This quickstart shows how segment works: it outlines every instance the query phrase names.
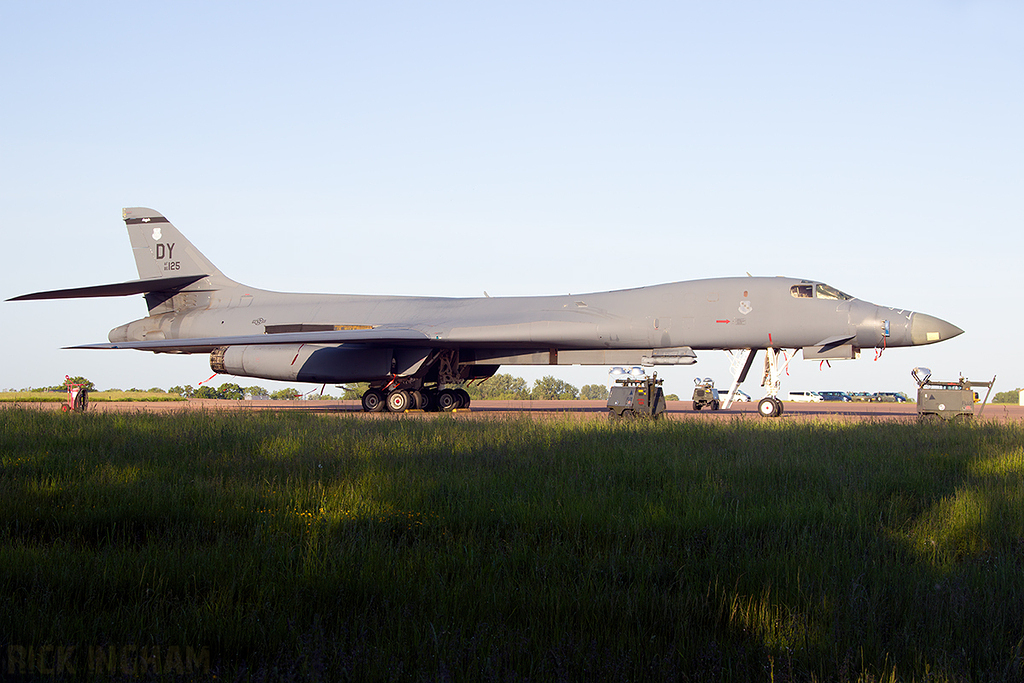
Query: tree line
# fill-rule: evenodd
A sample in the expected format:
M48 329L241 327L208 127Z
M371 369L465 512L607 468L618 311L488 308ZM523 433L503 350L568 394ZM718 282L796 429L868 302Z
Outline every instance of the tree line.
M297 399L302 395L295 389L290 387L271 392L261 386L256 385L244 387L236 383L224 383L215 388L206 384L195 389L189 385L171 387L168 391L182 396L186 398L242 400L248 397L256 399L293 400Z
M588 384L580 388L551 375L535 380L532 386L523 378L505 373L500 373L480 382L464 385L472 400L607 400L609 389L603 384ZM236 383L223 383L218 387L203 385L196 387L189 385L176 385L169 388L166 393L179 395L186 398L242 400L247 397L255 399L294 400L304 396L300 391L290 387L271 392L259 385L243 386ZM340 396L313 390L306 399L341 400L358 400L369 386L366 382L338 387L342 390ZM69 384L80 384L91 392L96 391L95 383L83 377L78 376L66 379L61 385L29 389L29 391L66 391ZM155 387L145 390L132 388L126 391L145 391L151 393L165 393L162 388Z
M993 397L992 403L1007 404L1018 404L1021 390L1021 388L1017 388L1011 391L997 392Z
M608 396L608 388L599 384L589 384L579 388L565 381L549 375L535 381L531 387L523 378L504 373L500 373L478 383L471 383L463 386L472 400L606 400ZM342 399L359 399L369 386L365 382L347 387Z
M609 388L602 384L588 384L579 388L561 379L548 375L534 381L532 386L523 378L505 373L499 373L480 382L467 384L463 387L473 400L608 400ZM346 388L343 399L359 399L369 385L363 382ZM666 394L666 400L680 400L676 394Z

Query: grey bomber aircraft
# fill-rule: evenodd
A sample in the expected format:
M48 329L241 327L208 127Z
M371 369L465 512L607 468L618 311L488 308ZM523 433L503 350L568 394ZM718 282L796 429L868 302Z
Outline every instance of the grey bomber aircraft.
M120 283L26 294L10 301L144 295L149 316L110 330L109 342L68 347L78 349L135 349L161 353L208 353L214 372L255 378L316 383L369 382L361 401L365 411L448 410L468 405L469 397L460 385L492 376L501 365L689 365L696 362L696 350L727 350L732 356L734 380L723 407L728 407L759 350L765 350L764 396L757 408L766 417L779 416L784 408L777 396L785 369L798 350L809 360L853 359L863 349L931 344L962 334L962 329L930 315L871 304L817 281L775 277L746 277L695 280L607 292L559 296L456 298L282 293L251 288L226 277L161 214L148 208L125 208L123 212L140 279Z

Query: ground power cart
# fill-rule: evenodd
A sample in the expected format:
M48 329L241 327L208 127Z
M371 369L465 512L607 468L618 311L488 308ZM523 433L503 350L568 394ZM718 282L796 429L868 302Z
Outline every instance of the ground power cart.
M917 401L919 419L924 420L940 418L948 420L973 418L975 404L980 400L974 389L978 387L987 387L988 391L978 413L980 415L983 411L995 382L995 377L989 382L971 381L962 377L955 381L940 381L931 379L931 371L927 368L913 368L912 375L919 387Z
M661 387L663 380L657 378L656 372L653 377L632 377L614 380L618 386L611 387L607 404L611 417L618 418L648 417L656 419L666 410L666 401Z

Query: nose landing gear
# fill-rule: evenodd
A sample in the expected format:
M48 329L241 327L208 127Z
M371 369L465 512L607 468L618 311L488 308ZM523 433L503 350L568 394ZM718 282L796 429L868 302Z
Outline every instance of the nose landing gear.
M761 416L766 417L777 417L783 414L783 402L774 396L768 396L760 400L758 404L758 411Z
M783 403L777 396L781 386L781 376L788 368L789 363L792 357L784 353L783 349L767 348L762 386L766 387L769 394L758 402L758 411L761 416L774 418L781 416L784 410Z

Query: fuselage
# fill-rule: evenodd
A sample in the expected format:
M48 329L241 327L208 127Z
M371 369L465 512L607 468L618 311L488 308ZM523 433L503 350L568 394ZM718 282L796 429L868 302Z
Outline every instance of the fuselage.
M238 336L320 325L357 328L396 325L421 331L434 345L458 345L584 349L654 349L686 346L696 350L747 348L799 348L841 340L859 348L908 346L939 341L960 333L961 329L931 316L859 300L818 282L788 278L745 277L696 280L614 291L555 296L459 298L277 293L243 286L210 292L180 293L164 312L115 328L109 335L110 342Z

